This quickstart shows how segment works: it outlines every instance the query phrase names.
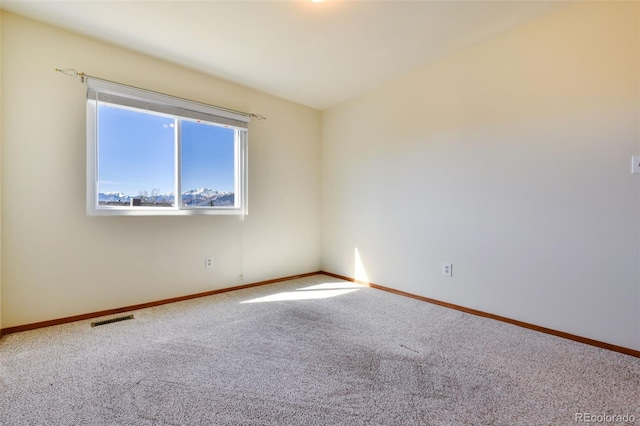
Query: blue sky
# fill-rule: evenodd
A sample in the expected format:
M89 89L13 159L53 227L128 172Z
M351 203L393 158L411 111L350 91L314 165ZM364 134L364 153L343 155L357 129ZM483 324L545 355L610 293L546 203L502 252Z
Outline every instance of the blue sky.
M122 192L128 195L138 195L142 190L150 193L156 187L161 195L174 192L174 120L163 116L101 105L99 109L99 192ZM205 187L222 191L234 192L234 129L187 121L182 121L182 192L192 189Z
M205 187L222 191L234 192L234 130L218 126L204 124L187 121L183 121L182 126L182 192L187 190Z

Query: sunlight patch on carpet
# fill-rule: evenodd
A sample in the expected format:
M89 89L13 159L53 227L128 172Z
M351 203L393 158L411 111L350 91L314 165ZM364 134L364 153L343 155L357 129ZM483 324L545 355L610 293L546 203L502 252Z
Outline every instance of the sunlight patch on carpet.
M357 288L352 288L350 289L338 289L316 290L309 290L290 292L283 292L253 299L241 302L242 303L255 303L268 302L283 301L306 300L331 298L360 290Z
M310 290L322 290L345 289L360 289L366 286L358 284L349 282L327 282L329 283L324 283L296 289L301 291Z

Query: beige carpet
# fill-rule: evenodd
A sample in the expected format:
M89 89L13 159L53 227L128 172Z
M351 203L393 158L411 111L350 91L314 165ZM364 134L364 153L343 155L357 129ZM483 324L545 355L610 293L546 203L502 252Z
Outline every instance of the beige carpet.
M92 328L86 321L5 336L0 342L0 425L531 425L576 425L576 414L598 416L612 424L625 424L620 416L633 416L640 425L640 359L447 309L321 275L167 305L134 312L135 319Z

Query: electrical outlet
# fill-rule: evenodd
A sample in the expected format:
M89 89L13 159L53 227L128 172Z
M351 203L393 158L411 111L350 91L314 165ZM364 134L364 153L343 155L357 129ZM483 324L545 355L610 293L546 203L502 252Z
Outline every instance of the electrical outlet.
M631 173L634 174L640 174L640 156L635 156L633 157L632 158L632 164Z
M452 264L450 263L443 263L442 268L442 274L443 276L452 277Z
M213 268L213 257L209 256L208 256L206 257L205 258L205 267L206 269Z

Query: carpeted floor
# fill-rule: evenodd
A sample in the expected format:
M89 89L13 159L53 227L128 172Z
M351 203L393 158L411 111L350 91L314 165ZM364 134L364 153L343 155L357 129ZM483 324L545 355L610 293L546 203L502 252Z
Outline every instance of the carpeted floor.
M305 278L152 308L134 312L135 319L92 328L87 321L8 335L0 340L0 425L514 425L575 425L576 413L634 417L640 425L640 359L616 353L319 275Z

